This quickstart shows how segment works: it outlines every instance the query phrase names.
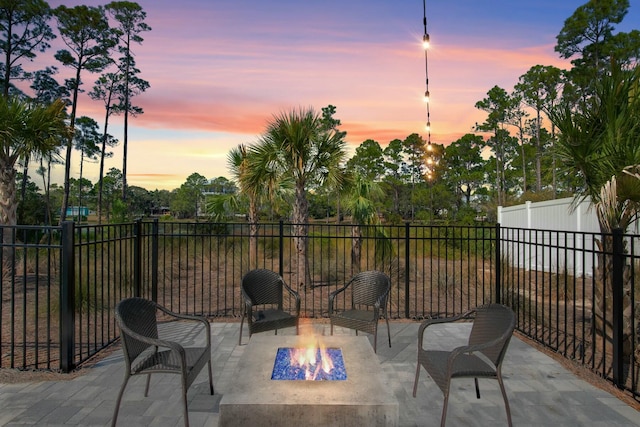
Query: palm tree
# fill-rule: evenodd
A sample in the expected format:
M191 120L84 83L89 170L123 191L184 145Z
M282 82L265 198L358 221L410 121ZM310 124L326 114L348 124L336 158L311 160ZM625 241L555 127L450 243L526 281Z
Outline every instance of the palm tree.
M219 220L229 209L237 210L243 202L238 196L244 196L248 202L247 219L249 226L249 268L257 268L257 241L259 225L259 209L262 202L268 198L273 201L272 205L276 205L291 192L291 182L285 178L278 181L272 191L261 182L251 180L249 156L251 152L246 145L240 144L229 152L227 159L229 169L239 189L239 194L230 194L219 197L213 198L208 202L207 210L212 217Z
M343 200L344 209L352 215L352 248L351 253L352 271L352 275L360 271L361 260L362 232L360 225L378 225L379 219L375 203L375 199L383 196L383 192L378 184L358 174L354 178Z
M60 146L62 139L70 137L71 133L65 121L66 117L64 101L58 100L46 106L21 100L15 97L8 97L0 96L0 225L17 225L17 203L15 178L17 173L16 166L19 159L45 157L54 152Z
M611 230L618 229L626 230L632 222L636 220L640 211L640 184L637 173L640 167L640 66L629 72L617 67L612 67L613 71L599 80L593 96L580 108L566 104L550 112L550 118L561 133L557 147L563 164L583 179L584 185L576 195L576 203L590 197L596 209L600 229L603 235L602 240L597 242L600 249L595 291L594 324L597 332L605 339L610 339L612 308L612 258L610 254L612 246ZM625 354L630 354L633 340L633 321L630 317L631 310L625 309L632 303L630 299L632 282L629 266L625 266L623 287L625 315L624 321Z
M252 146L248 154L247 173L244 183L250 188L264 188L271 197L275 195L277 189L283 181L291 180L294 187L294 198L292 206L292 217L294 241L297 254L295 280L299 287L313 286L308 266L307 255L307 241L308 203L306 193L309 188L314 188L324 184L338 186L342 179L340 166L345 157L345 133L337 130L338 121L331 118L336 107L329 106L323 110L323 115L318 114L311 108L294 110L277 115L269 122L265 133L256 145Z
M254 264L257 257L258 212L258 199L260 195L261 186L253 186L246 180L248 164L248 152L247 148L244 144L240 144L229 152L227 159L229 168L239 187L239 192L247 197L249 206L247 214L249 226L249 233L250 237L249 242L249 267L252 268L258 267Z

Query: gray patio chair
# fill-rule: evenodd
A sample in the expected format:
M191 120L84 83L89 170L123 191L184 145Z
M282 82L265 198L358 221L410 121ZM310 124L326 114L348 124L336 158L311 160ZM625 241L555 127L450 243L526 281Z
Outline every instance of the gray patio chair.
M416 397L417 388L421 365L425 369L444 394L444 401L441 419L441 427L445 426L451 379L456 378L474 378L477 398L480 398L478 378L488 378L497 380L505 403L508 425L512 426L511 414L501 372L501 368L504 357L515 327L515 314L510 308L499 304L487 304L454 317L439 319L430 319L423 322L419 328L418 337L418 360L412 396ZM424 333L427 327L432 325L456 321L463 319L474 319L467 345L458 347L450 351L426 350L423 345Z
M117 323L119 327L125 362L125 377L118 395L112 421L112 427L116 425L120 405L123 393L130 377L134 375L147 374L145 397L148 397L151 373L166 373L177 374L181 376L184 419L185 427L189 426L187 398L187 391L204 366L208 364L208 371L210 394L214 395L211 364L211 337L209 321L201 317L174 313L152 301L141 298L127 298L118 303L115 310ZM198 322L203 325L202 331L194 331L205 336L205 345L197 347L187 347L176 341L165 339L159 335L157 316L163 312L170 320L180 320Z
M329 297L329 315L331 326L331 336L335 325L356 330L356 336L359 330L374 335L374 352L377 352L377 340L378 320L382 315L386 320L389 344L391 348L390 332L387 311L387 301L391 286L390 278L385 273L375 270L359 272L343 287L331 293ZM340 310L336 299L346 295L345 308Z
M288 286L280 275L270 270L264 269L250 270L243 278L241 288L243 303L239 340L241 345L244 320L246 317L250 336L255 333L274 330L277 335L277 330L289 327L296 327L296 334L298 334L299 328L300 300L299 294ZM295 308L290 312L283 309L284 290L286 290L289 296L294 298Z

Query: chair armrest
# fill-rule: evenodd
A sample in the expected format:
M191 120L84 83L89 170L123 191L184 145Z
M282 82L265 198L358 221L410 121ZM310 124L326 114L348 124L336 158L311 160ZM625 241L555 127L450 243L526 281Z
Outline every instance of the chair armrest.
M335 297L346 290L351 282L351 281L345 285L341 288L335 290L329 294L329 314L333 313L334 309L333 310L334 301Z
M390 288L388 288L385 293L379 296L375 304L374 305L374 309L378 314L380 307L385 306L390 292Z
M456 358L462 354L467 354L483 350L483 349L491 347L497 344L504 339L504 335L495 339L481 344L473 345L467 345L458 347L451 351L448 357L447 364L447 368L448 372L452 372Z
M290 286L283 282L283 288L286 289L289 294L295 297L295 305L296 315L299 316L301 302L300 298L299 293L290 287Z
M126 325L120 325L120 329L125 334L137 340L156 347L167 348L173 351L178 353L183 361L186 361L186 354L183 346L176 342L160 339L153 338L141 335L125 326Z
M437 324L448 323L455 322L460 320L469 318L477 310L473 309L462 314L446 318L442 318L428 319L422 322L419 328L418 333L418 350L424 349L423 348L424 331L430 326Z
M164 313L177 319L188 320L202 323L205 327L206 335L207 346L210 347L211 332L210 331L210 323L206 318L202 316L182 314L176 313L160 305L156 304L156 308Z

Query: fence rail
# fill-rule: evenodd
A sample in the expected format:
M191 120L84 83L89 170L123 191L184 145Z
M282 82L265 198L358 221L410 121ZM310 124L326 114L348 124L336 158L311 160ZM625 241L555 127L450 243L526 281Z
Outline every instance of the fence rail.
M450 316L487 302L501 302L512 307L518 316L517 329L532 339L599 374L638 397L638 319L637 300L639 236L523 229L497 226L436 226L411 224L374 226L343 224L306 224L306 256L301 251L295 225L281 222L260 224L254 232L248 224L138 222L125 224L77 225L69 221L61 227L2 227L0 318L0 368L72 370L119 338L112 310L120 299L136 295L148 297L177 312L227 318L240 316L240 280L252 268L267 268L279 272L301 295L303 316L317 318L327 316L328 295L359 270L379 269L391 276L390 317L416 319ZM577 271L569 266L590 266L589 270Z

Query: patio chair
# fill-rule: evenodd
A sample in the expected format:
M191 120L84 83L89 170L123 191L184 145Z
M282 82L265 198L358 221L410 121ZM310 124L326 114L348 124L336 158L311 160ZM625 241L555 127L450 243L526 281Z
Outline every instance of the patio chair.
M497 380L505 403L508 425L512 426L511 414L501 372L501 368L504 357L515 327L515 314L510 308L499 304L487 304L454 317L439 319L430 319L425 321L420 325L418 335L418 360L412 396L416 397L417 388L421 365L425 369L444 394L444 401L441 419L441 427L445 426L451 379L456 378L474 378L477 398L480 398L478 378L488 378ZM424 333L427 327L438 324L473 318L473 323L467 345L458 347L450 351L426 350L423 346Z
M277 336L277 330L289 327L296 327L296 335L299 331L300 298L299 294L288 286L280 275L270 270L264 269L250 270L243 278L241 287L243 303L239 340L237 344L241 345L244 320L246 317L250 336L255 333L274 330ZM283 309L284 289L295 301L295 308L290 312Z
M187 391L204 366L208 364L208 371L210 394L214 394L211 363L211 337L209 321L201 317L174 313L152 301L141 298L127 298L118 303L115 310L116 318L120 331L125 362L125 377L118 395L112 421L112 427L116 425L120 405L123 393L130 377L134 375L147 375L145 393L147 398L151 373L167 373L181 375L184 421L185 427L189 426L187 398ZM159 334L157 316L158 312L166 314L170 320L178 320L198 322L202 324L201 330L194 329L195 337L201 339L204 332L205 345L197 347L185 347L182 343L166 339Z
M387 300L391 286L390 278L385 273L378 271L364 271L357 274L343 287L331 293L329 297L329 315L331 326L331 336L335 325L356 330L356 335L361 331L372 334L374 338L374 352L377 352L377 340L378 320L382 315L386 320L389 344L391 348L390 332L387 311ZM346 297L345 309L339 309L335 298Z

